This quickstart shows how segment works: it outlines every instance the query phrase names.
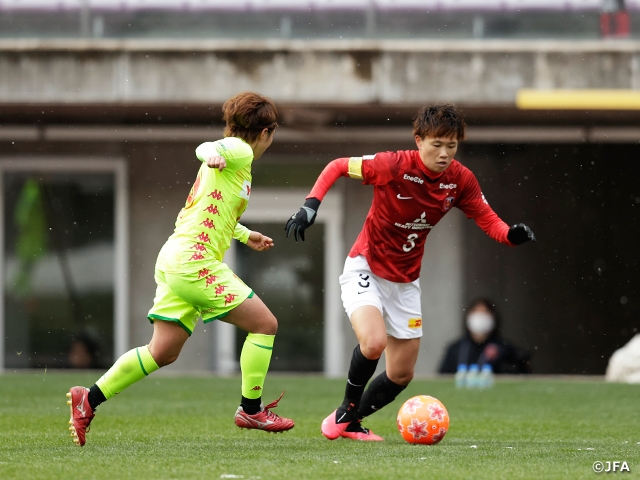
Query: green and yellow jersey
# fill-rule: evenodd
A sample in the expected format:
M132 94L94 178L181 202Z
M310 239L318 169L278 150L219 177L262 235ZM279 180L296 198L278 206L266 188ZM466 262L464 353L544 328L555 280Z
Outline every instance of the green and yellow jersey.
M163 247L158 257L157 268L167 273L189 273L204 270L214 262L221 262L233 238L246 243L251 232L238 222L248 204L251 190L253 150L244 140L234 137L227 137L214 142L205 142L196 149L196 157L203 162L184 206L177 218L174 231ZM213 155L218 155L225 158L227 165L222 171L206 166L205 159Z

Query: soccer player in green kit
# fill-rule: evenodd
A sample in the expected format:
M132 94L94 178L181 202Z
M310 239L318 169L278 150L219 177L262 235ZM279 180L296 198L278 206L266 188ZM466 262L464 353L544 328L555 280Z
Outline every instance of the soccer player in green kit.
M293 429L294 421L278 416L268 409L276 407L281 397L264 407L261 401L261 394L270 362L278 321L256 294L221 261L233 238L258 251L269 250L273 245L272 239L241 225L238 221L248 205L251 191L251 166L271 144L277 124L277 110L272 100L255 93L246 92L229 99L223 106L223 115L226 125L223 140L203 143L196 150L196 157L203 162L185 205L178 215L174 231L160 251L155 267L156 296L148 317L153 326L153 335L148 345L135 348L122 355L108 371L90 388L79 386L72 387L67 395L71 411L70 430L73 441L81 447L86 443L86 433L99 405L156 370L175 361L200 318L206 323L218 319L232 324L248 332L240 357L242 380L242 399L235 415L237 427L277 432Z

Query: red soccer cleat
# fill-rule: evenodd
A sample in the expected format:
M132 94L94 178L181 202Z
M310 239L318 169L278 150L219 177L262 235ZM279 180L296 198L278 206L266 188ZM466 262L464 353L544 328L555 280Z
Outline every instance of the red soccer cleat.
M383 438L375 434L370 430L364 427L358 422L352 422L351 427L352 432L345 430L341 435L341 437L353 440L366 441L384 441Z
M82 447L86 442L86 434L89 430L89 426L95 415L88 401L88 397L89 389L80 386L76 386L71 388L66 395L69 399L67 403L70 407L71 416L69 422L70 425L69 430L73 438L73 442Z
M252 415L245 413L241 405L239 406L235 415L235 423L239 428L257 429L275 433L285 431L293 428L295 424L293 420L279 416L268 409L277 407L278 403L285 392L282 392L279 398L269 404L256 414Z
M334 440L340 437L349 425L350 423L349 421L341 423L338 423L336 418L337 410L334 410L329 416L324 419L321 425L321 432L326 438L330 440ZM343 415L347 415L346 413Z

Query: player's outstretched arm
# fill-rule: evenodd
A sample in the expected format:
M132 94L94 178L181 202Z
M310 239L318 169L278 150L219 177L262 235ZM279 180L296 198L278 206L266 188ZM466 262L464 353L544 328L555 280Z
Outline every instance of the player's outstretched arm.
M253 152L250 146L241 140L233 137L229 137L213 142L204 142L195 149L196 157L210 168L222 171L227 168L230 171L236 171L244 167L252 161L253 157Z
M520 245L530 240L535 242L536 240L535 236L533 232L529 227L522 223L510 227L507 235L507 239L514 245Z
M305 230L313 224L317 215L317 211L321 203L320 199L314 198L308 198L298 212L292 215L285 227L286 237L287 239L292 232L297 243L299 237L303 242L305 239L304 234Z
M493 239L499 242L512 246L516 246L531 240L536 241L535 236L530 228L521 223L510 227L503 221L489 207L485 207L485 212L478 217L474 218L477 225L488 235Z
M251 231L247 240L246 245L254 250L259 251L264 251L269 249L273 247L274 243L272 239L256 231Z
M329 163L323 170L303 205L298 212L292 215L287 222L285 229L287 239L292 232L296 242L305 240L304 233L305 229L314 223L319 206L324 197L336 180L342 176L349 176L349 158L338 158Z

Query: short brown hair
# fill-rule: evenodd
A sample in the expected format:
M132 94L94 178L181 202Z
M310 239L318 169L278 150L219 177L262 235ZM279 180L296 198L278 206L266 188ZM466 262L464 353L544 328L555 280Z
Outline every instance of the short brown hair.
M251 92L244 92L234 96L225 102L222 107L223 115L223 120L227 123L224 132L224 136L228 137L232 136L241 138L250 144L257 139L265 128L272 132L277 126L278 115L274 102L270 99L259 94Z
M464 140L465 136L466 123L455 105L448 103L430 105L422 107L413 119L413 136L417 135L421 138L429 137L434 138L454 138L459 141Z

